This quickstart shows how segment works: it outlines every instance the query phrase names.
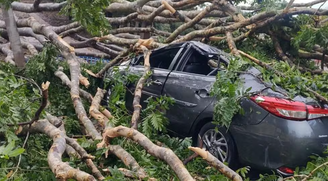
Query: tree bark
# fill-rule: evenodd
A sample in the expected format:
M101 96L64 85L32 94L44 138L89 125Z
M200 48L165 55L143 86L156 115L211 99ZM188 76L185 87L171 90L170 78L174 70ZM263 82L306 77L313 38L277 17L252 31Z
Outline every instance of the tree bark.
M138 143L141 146L150 154L158 158L167 162L175 173L177 174L178 178L182 181L192 181L194 180L186 169L182 162L174 153L171 149L158 146L153 143L145 136L143 134L132 128L128 128L123 126L118 126L118 127L107 129L103 134L103 141L96 146L101 147L103 147L108 144L108 140L119 136L123 136L131 139Z
M39 120L31 125L31 132L38 132L43 133L47 135L51 138L53 139L53 143L48 153L48 162L49 166L52 171L56 176L56 178L60 180L75 179L79 181L95 181L96 179L92 176L89 174L79 170L72 167L67 163L63 162L61 159L64 152L66 148L66 145L65 134L60 130L54 126L47 120Z
M150 64L149 60L151 52L146 47L141 44L139 46L140 46L144 53L144 72L142 76L139 80L136 86L135 93L134 91L133 107L134 109L133 114L131 119L132 127L132 128L137 129L138 127L138 123L140 116L141 107L140 102L141 97L142 89L145 83L147 78L150 74ZM139 45L135 45L137 46Z
M205 160L212 166L222 173L223 174L233 181L242 181L241 175L240 177L236 172L235 172L227 166L220 161L215 157L207 151L204 150L200 148L194 147L189 147L189 149L193 151L199 155Z
M10 9L5 9L4 5L3 7L2 5L2 11L4 19L6 25L6 29L8 33L10 44L11 50L12 48L15 63L17 67L22 68L25 66L25 60L23 52L19 34L17 28L15 19L13 11L11 7L8 8Z

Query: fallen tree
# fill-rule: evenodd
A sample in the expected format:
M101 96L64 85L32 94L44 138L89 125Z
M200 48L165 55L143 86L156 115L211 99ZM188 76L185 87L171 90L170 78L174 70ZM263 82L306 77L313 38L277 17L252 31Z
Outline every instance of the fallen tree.
M327 10L310 7L326 1L320 0L301 4L278 2L283 8L269 11L260 11L266 5L257 3L250 7L235 6L239 1L232 3L225 0L207 0L195 1L189 0L173 1L157 0L117 1L110 3L103 1L92 2L91 5L84 1L78 2L74 0L57 3L44 3L40 0L36 0L33 4L24 2L11 2L7 5L15 11L26 14L47 11L64 11L67 15L72 16L74 21L63 25L53 26L47 23L43 24L38 17L17 18L13 27L19 35L22 45L15 45L12 40L13 34L8 28L10 23L5 19L0 21L0 30L3 41L0 48L6 62L23 68L22 57L15 56L20 52L14 47L21 46L27 50L25 56L41 54L40 58L46 59L47 55L41 49L47 49L47 44L54 44L68 66L68 70L58 65L54 68L47 64L44 69L51 67L53 75L59 78L70 91L71 113L66 112L72 117L76 116L83 129L82 134L94 142L99 142L98 149L105 149L106 156L112 154L119 158L128 169L123 168L117 169L128 178L147 179L154 176L138 164L138 160L123 147L124 141L117 143L116 137L122 136L132 140L149 154L167 162L179 180L194 180L196 176L189 172L174 151L157 143L138 130L138 126L141 121L141 109L140 102L141 92L150 73L149 57L153 49L164 46L170 43L177 43L185 41L196 40L220 45L224 49L230 50L232 54L239 58L245 56L257 64L275 72L279 76L286 78L284 74L239 49L250 51L249 44L257 48L266 44L270 44L274 51L267 54L273 58L281 59L291 65L296 65L299 70L313 74L325 74L327 44L323 41L314 41L323 38L327 26L324 17L328 14ZM38 119L34 118L19 128L16 134L39 133L45 134L53 140L48 156L48 163L51 170L58 179L66 180L72 178L79 180L104 180L108 173L114 176L116 172L106 168L105 161L88 154L79 142L67 135L63 120L53 121L49 115L46 119L39 119L39 114ZM114 114L99 104L104 97L105 91L87 80L88 74L94 79L102 78L107 70L127 59L131 53L139 54L145 54L144 73L138 80L134 96L133 106L134 110L128 124L116 125L122 112L116 110ZM238 174L226 167L218 160L203 150L194 148L190 148L231 180L243 180ZM112 59L109 63L96 70L96 74L84 68L86 62L78 56L84 55ZM62 157L65 151L72 157L80 157L91 171L82 171L64 162ZM304 90L323 103L327 103L327 94L305 86ZM311 61L299 62L304 58L313 58L321 60L320 68L316 67L307 68ZM6 125L12 127L23 124L17 122ZM317 36L310 41L305 41L312 34ZM96 13L100 16L89 16L81 14ZM88 87L93 88L94 95L89 93ZM314 28L308 27L307 23L314 24ZM308 176L303 178L313 177L312 171ZM296 46L301 51L294 51ZM296 32L302 32L295 37ZM83 103L84 98L89 103ZM88 113L85 107L90 107ZM41 111L46 107L44 103ZM87 87L82 89L81 84ZM7 179L12 176L8 173Z

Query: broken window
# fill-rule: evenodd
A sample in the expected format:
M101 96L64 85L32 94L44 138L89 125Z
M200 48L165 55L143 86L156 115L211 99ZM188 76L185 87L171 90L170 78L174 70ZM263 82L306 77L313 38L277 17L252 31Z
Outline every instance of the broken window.
M165 51L154 54L151 54L150 59L150 63L151 67L161 68L164 69L168 69L172 62L174 58L178 52L180 48L175 48L173 49L172 49Z
M198 51L193 51L193 52L189 58L189 59L183 69L183 72L187 72L192 73L206 75L210 74L215 68L210 66L208 63L209 60L208 57L205 56L200 54Z
M157 68L168 69L172 62L174 58L178 52L180 48L174 48L172 49L171 49L159 52L153 53L150 56L150 64L151 68ZM137 60L133 62L133 64L138 65L144 65L144 58L145 57L141 56L135 59Z

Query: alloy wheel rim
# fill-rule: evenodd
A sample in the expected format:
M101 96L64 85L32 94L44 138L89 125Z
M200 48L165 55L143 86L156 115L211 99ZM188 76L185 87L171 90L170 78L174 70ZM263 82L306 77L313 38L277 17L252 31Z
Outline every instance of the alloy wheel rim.
M205 132L202 138L203 144L204 142L203 148L206 148L213 156L217 157L220 161L225 162L227 161L228 153L228 145L226 140L222 133L218 131L217 133L214 129L210 129Z

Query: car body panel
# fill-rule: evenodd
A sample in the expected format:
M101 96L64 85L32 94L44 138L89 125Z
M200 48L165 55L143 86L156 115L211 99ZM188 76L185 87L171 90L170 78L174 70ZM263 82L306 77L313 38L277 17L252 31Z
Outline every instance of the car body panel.
M234 138L238 151L241 163L258 168L276 169L282 166L286 166L292 168L305 164L313 153L320 154L326 149L327 137L327 126L323 124L321 120L301 121L288 120L283 118L280 118L269 113L268 115L260 124L252 125L231 125L230 131ZM326 138L319 138L318 131ZM325 117L325 121L328 121Z
M215 76L202 76L195 74L176 71L172 71L169 76L165 84L163 92L164 95L171 97L175 100L175 104L172 105L166 114L170 122L168 129L183 136L187 136L190 131L193 122L204 109L212 102L214 98L209 95L211 87L215 80Z

